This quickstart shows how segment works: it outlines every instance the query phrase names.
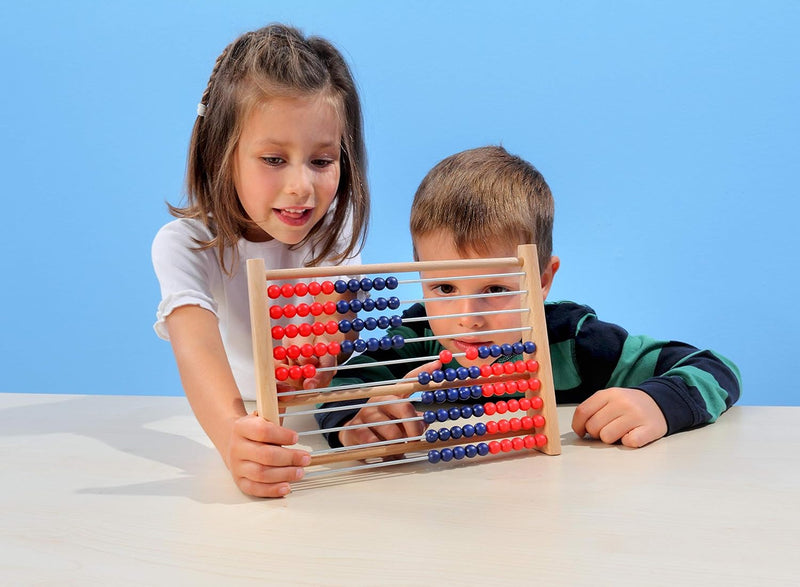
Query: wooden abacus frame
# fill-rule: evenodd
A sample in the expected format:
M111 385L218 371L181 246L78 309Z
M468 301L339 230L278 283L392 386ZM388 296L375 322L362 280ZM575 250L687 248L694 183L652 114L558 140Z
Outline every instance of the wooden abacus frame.
M540 383L538 391L527 390L524 395L529 399L537 395L543 400L542 410L528 410L527 415L532 417L539 412L546 419L542 431L546 438L546 444L534 448L548 455L560 455L561 449L551 362L541 287L536 245L522 245L517 248L518 257L473 259L462 259L450 261L416 262L298 268L266 271L263 259L248 259L247 264L252 334L257 394L257 412L267 420L278 424L280 417L279 404L284 407L389 395L407 396L415 392L454 387L452 380L424 385L414 382L322 392L311 391L279 400L277 392L267 289L267 282L347 275L406 273L436 270L466 270L508 267L522 272L520 291L524 291L527 320L522 319L522 325L530 328L536 347L535 356L539 365L536 377ZM351 461L402 454L436 448L467 444L468 440L461 438L432 443L422 440L414 439L398 444L340 450L336 452L312 456L311 466L344 461ZM520 379L518 373L474 379L470 383L476 385ZM487 441L518 436L525 433L509 431L484 436L480 438Z

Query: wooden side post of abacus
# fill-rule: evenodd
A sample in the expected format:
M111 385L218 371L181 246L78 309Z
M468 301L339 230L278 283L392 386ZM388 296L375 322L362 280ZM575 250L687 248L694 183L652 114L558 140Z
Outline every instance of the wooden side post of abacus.
M247 259L249 301L251 320L251 328L256 384L257 413L265 419L275 424L279 424L279 413L276 386L272 339L270 332L269 319L267 311L268 305L265 264L263 259Z

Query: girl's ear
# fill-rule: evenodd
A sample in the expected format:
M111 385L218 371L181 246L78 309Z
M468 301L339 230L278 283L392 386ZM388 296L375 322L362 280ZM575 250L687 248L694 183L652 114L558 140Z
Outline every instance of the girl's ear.
M548 295L554 279L555 275L560 267L560 259L556 256L552 256L546 267L544 269L541 274L541 279L542 295L543 299L546 299Z

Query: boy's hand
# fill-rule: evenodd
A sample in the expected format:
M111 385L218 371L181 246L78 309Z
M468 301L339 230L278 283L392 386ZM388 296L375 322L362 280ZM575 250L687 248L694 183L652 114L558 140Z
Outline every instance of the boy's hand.
M310 456L306 451L286 448L281 445L293 445L298 441L296 432L276 425L253 414L238 418L233 424L227 450L225 456L225 460L235 482L242 492L257 497L282 497L291 491L289 483L303 478L303 467L310 463Z
M650 396L641 390L628 388L609 388L595 393L577 407L572 420L572 429L580 438L587 434L609 445L621 440L622 445L634 448L638 448L662 437L667 433L666 419L658 406Z

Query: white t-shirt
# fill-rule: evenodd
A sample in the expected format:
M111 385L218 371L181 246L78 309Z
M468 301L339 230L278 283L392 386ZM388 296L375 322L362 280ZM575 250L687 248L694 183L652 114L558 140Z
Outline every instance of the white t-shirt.
M206 226L194 219L177 219L163 226L156 235L152 247L152 262L161 287L162 299L157 310L157 320L153 327L160 338L169 340L165 319L175 308L187 305L196 305L211 311L217 316L223 342L233 374L243 400L255 400L256 395L247 282L246 261L251 258L264 258L266 270L302 267L311 256L311 247L305 246L291 251L287 245L276 240L256 243L241 239L237 242L238 256L230 277L223 272L219 263L216 248L197 250L193 238L208 240L212 236ZM344 261L344 265L360 264L360 255ZM231 268L232 251L226 251L226 267ZM298 303L298 299L281 298L281 303Z

